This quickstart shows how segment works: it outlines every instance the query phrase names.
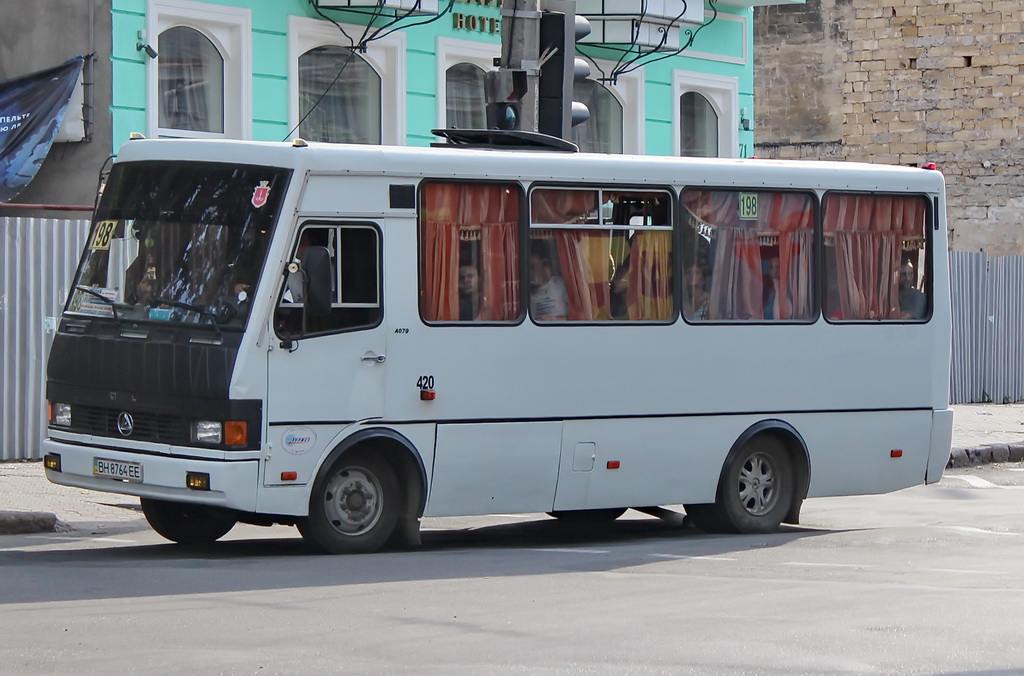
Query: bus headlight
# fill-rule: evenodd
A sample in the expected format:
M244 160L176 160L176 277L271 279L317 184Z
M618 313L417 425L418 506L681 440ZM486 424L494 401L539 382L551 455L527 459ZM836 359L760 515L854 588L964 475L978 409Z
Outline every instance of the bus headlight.
M51 403L51 423L55 425L66 426L71 426L71 421L72 409L70 404L62 403Z
M192 436L194 441L199 443L216 444L222 443L223 435L223 427L221 422L217 421L198 421L193 424Z
M223 445L235 447L243 447L247 445L247 421L197 421L192 423L192 441L197 443L216 445Z

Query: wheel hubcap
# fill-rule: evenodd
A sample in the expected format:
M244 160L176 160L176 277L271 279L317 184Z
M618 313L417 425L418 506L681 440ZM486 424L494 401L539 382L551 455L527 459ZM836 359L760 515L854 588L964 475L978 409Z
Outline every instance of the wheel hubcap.
M369 530L379 521L383 500L383 494L379 481L375 475L362 468L348 467L335 474L329 482L325 492L325 508L327 519L337 531L345 535L356 536Z
M763 453L755 453L748 458L739 471L738 490L740 503L747 512L755 516L760 516L766 514L775 506L777 499L777 492L775 488L776 478L776 471L771 457Z

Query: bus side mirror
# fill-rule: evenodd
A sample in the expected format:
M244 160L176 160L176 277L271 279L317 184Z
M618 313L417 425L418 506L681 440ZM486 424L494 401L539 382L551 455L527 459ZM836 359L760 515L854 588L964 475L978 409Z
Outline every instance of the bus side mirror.
M303 295L305 311L312 316L325 316L331 311L333 293L332 264L328 248L321 246L310 246L302 253L301 266L304 273L304 291Z

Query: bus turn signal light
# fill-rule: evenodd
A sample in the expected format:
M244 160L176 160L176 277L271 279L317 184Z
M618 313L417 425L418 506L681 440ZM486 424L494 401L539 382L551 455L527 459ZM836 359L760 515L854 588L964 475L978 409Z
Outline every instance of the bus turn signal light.
M428 390L420 389L420 399L424 401L431 401L436 399L436 390Z
M297 472L293 471L286 471L281 473L281 481L292 481L297 480Z
M891 450L890 455L891 458L898 458L902 457L903 453L903 451L898 449L893 449L895 450Z
M245 446L247 443L247 421L226 421L224 424L224 443L229 446Z
M616 460L612 460L614 461L608 461L606 465L607 469L618 469L620 466L620 461Z

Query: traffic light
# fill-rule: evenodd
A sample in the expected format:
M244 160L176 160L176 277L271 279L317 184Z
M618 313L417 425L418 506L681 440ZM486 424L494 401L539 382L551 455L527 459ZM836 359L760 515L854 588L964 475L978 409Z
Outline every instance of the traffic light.
M590 34L591 28L586 18L575 14L575 3L556 0L542 0L543 11L540 20L540 69L538 93L538 132L564 139L569 138L571 128L588 120L590 115L585 104L573 100L573 84L589 77L590 69L585 60L575 57L575 45L578 40Z
M522 99L527 91L527 74L525 70L498 70L485 73L487 128L508 131L522 129Z

